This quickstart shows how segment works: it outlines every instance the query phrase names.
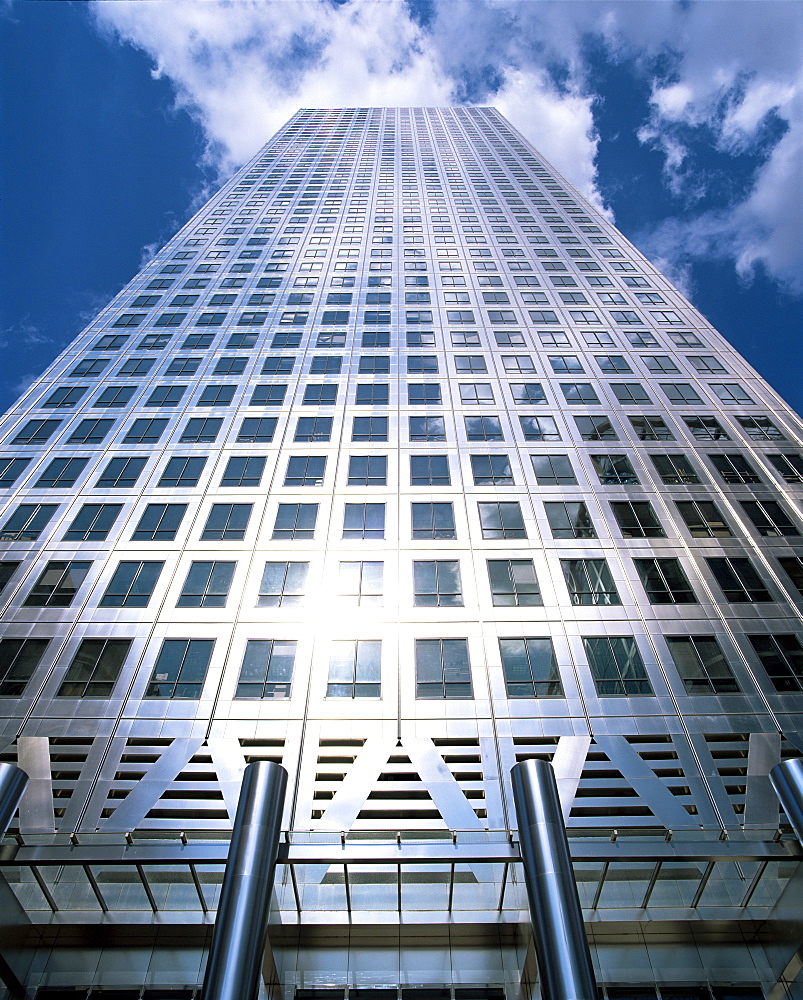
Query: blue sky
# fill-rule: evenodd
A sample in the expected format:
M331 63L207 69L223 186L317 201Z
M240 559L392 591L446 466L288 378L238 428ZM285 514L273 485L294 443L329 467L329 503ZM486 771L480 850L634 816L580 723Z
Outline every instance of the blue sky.
M4 136L0 170L0 235L4 277L0 315L0 410L4 410L233 169L254 153L299 106L483 103L495 105L585 194L608 211L621 230L667 273L707 317L798 411L803 411L803 224L801 163L803 146L803 6L791 0L617 0L514 0L238 0L108 0L80 3L0 1L0 108Z

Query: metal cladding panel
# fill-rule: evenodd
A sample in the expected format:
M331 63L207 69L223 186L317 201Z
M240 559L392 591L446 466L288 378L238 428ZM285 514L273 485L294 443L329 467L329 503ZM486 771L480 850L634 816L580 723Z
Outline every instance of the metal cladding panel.
M553 761L568 831L741 832L771 836L779 822L766 777L774 762L793 756L803 699L800 572L801 421L659 271L492 108L356 108L300 111L173 237L71 344L0 422L2 611L0 752L7 763L35 756L36 777L20 816L31 831L54 822L59 833L229 831L245 764L269 759L289 771L284 829L355 834L514 830L509 768L531 756Z

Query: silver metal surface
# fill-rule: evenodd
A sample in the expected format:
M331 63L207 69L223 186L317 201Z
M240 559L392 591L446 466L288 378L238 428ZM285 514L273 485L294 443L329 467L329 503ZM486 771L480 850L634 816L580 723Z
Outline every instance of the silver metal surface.
M535 948L543 995L548 1000L595 1000L597 993L591 958L583 924L582 913L568 847L554 772L548 762L531 758L514 766L511 772L514 799L518 820L519 836L533 927Z
M28 782L28 776L26 772L12 764L0 761L0 835L5 833L9 826L22 797Z
M803 843L803 758L790 758L776 765L769 773L770 781L780 801L785 813L799 840Z
M214 932L203 987L203 1000L250 1000L256 993L267 927L268 911L279 840L280 826L288 775L283 766L265 761L250 763L245 770Z

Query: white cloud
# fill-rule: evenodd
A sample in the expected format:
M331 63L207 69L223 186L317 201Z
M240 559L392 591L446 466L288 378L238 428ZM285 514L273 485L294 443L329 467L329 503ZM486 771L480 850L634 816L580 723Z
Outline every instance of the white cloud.
M690 222L670 220L649 237L673 266L682 266L695 255L731 260L745 278L760 264L780 282L795 288L795 274L803 272L793 206L799 194L800 135L803 131L803 73L799 53L801 6L781 0L677 3L543 0L434 0L432 20L422 29L401 0L351 0L337 4L321 0L96 0L92 7L101 30L148 53L156 74L171 80L178 104L199 120L207 138L209 159L224 175L251 156L300 106L445 105L457 99L494 104L588 197L600 205L595 162L598 140L594 125L595 95L587 44L592 37L613 58L628 58L652 90L652 111L637 135L662 152L667 188L690 204L709 193L710 176L695 164L687 133L694 128L724 156L760 151L767 142L766 121L771 112L789 129L779 142L777 130L749 194L725 212L700 212ZM657 56L670 70L656 76Z

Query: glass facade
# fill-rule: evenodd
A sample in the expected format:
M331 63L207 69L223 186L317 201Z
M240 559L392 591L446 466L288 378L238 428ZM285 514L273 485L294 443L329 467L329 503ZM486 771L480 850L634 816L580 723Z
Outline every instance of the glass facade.
M407 1000L537 995L509 775L516 761L541 756L555 767L598 980L607 997L794 997L793 950L772 928L793 922L800 853L766 777L774 763L798 753L803 691L800 505L803 463L802 422L659 272L492 108L354 108L300 111L167 243L0 421L1 756L33 777L1 859L6 912L24 911L50 950L32 961L30 933L17 918L8 966L32 990L114 988L123 996L193 996L200 983L242 771L254 759L281 762L290 776L268 949L275 982L263 995L340 998L379 986Z

